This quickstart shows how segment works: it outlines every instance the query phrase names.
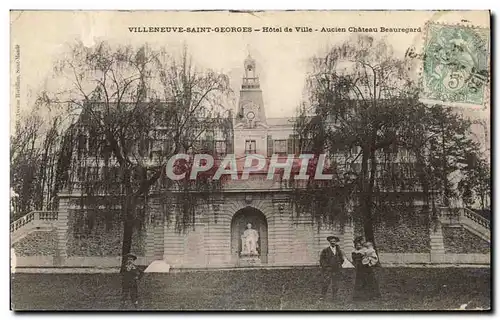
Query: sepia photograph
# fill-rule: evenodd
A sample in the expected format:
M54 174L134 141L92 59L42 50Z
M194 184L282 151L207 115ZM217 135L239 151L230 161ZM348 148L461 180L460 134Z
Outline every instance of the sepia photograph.
M13 311L460 311L488 312L492 310L491 229L491 12L485 11L50 11L10 10L10 306Z

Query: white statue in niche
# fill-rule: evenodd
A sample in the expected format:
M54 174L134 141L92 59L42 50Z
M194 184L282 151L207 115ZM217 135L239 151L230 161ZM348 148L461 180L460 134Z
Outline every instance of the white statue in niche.
M242 241L242 250L241 254L244 255L257 255L259 254L257 250L258 246L259 234L255 229L252 229L252 225L253 224L249 223L247 225L247 229L246 229L241 237Z

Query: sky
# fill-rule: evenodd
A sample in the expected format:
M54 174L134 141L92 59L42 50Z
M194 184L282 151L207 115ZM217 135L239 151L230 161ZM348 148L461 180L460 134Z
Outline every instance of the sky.
M291 116L301 101L304 88L305 75L308 69L308 60L313 56L321 53L331 46L353 37L356 33L342 32L288 32L190 33L130 33L129 27L169 26L186 27L208 26L213 27L232 26L251 27L256 30L265 27L309 27L315 29L341 27L374 28L387 27L424 28L426 22L455 23L466 20L473 25L487 27L489 23L488 12L460 12L395 11L391 12L378 11L366 12L354 11L332 12L323 11L307 12L264 12L244 13L212 12L78 11L58 11L54 12L40 11L13 11L11 15L11 53L18 44L20 68L19 73L20 94L19 104L22 111L31 108L37 94L50 84L54 61L62 56L70 43L79 40L90 47L101 39L116 44L141 45L148 42L151 46L164 47L170 52L180 54L183 47L187 47L197 66L223 72L229 75L233 91L238 92L243 74L243 62L249 52L256 61L266 110L267 117L282 117ZM386 33L372 33L375 38L384 38L393 47L396 56L402 58L409 46L415 46L417 51L422 49L424 32L408 33L400 32ZM15 59L11 59L12 79L15 75Z

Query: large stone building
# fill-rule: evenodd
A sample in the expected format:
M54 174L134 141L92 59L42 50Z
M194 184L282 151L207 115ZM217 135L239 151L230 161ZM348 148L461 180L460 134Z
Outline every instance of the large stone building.
M230 267L249 265L266 265L271 266L316 264L318 251L325 245L325 236L335 233L342 238L346 249L352 246L353 230L352 226L346 226L344 230L315 230L311 217L303 216L299 221L291 217L292 206L288 197L289 190L283 188L280 182L266 179L266 172L251 174L248 180L230 181L225 183L220 198L197 207L194 223L185 230L177 231L175 221L151 221L145 227L142 236L134 238L134 249L138 251L145 264L161 258L173 266L181 268ZM272 154L285 155L289 154L290 138L294 130L293 118L267 118L265 105L257 73L256 62L249 56L244 62L245 71L241 88L237 110L233 125L233 151L237 159L247 154L257 154L265 156ZM249 222L259 235L257 243L257 255L244 255L242 236ZM77 215L80 209L74 208L71 195L65 196L61 194L60 213L66 212L70 215ZM151 216L164 217L162 210L172 210L172 208L162 208L159 199L151 195L149 209L158 213ZM215 147L220 155L227 151L224 141L215 138Z
M294 216L288 189L278 181L265 179L266 175L252 174L248 180L230 181L225 184L219 198L196 208L194 221L186 230L177 231L175 221L162 219L166 210L173 210L174 203L168 207L162 206L159 196L152 194L148 201L148 220L134 235L132 249L138 256L141 264L148 264L155 260L164 260L175 268L220 268L227 267L313 265L317 264L319 251L327 245L326 236L334 234L341 239L341 248L348 253L352 250L353 236L362 234L361 227L350 221L344 224L319 224L308 215ZM18 253L18 265L28 267L51 266L55 265L64 266L115 267L119 265L122 231L119 220L96 224L91 232L81 235L74 227L82 213L77 204L80 195L66 191L59 194L60 204L58 212L52 214L34 213L32 217L11 226L13 245ZM444 227L432 225L424 214L421 218L402 219L398 225L377 224L375 232L382 262L386 264L469 263L489 263L488 247L489 231L483 221L478 222L469 217L457 222L443 220L443 225L461 227L460 232L466 232L470 242L483 243L473 252L462 252L446 246L447 241L443 235ZM266 117L266 107L259 81L256 62L249 56L244 62L245 71L235 118L233 124L233 144L236 157L255 153L264 155L277 154L288 155L293 148L290 137L294 131L294 119ZM256 253L246 247L244 235L249 223L257 232ZM227 151L225 142L215 140L217 152L223 154ZM36 226L29 230L27 226L36 222Z

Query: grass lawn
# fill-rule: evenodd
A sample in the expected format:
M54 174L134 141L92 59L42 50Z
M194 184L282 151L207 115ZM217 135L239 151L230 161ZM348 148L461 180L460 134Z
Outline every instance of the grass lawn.
M377 268L376 272L383 298L379 302L353 303L351 297L354 278L354 269L342 269L341 287L336 301L318 301L321 281L318 269L306 269L298 268L291 269L220 271L208 271L164 274L146 274L139 285L140 303L139 308L145 310L389 310L407 310L411 309L430 310L457 309L462 304L467 303L473 307L490 308L490 268ZM120 308L121 284L119 274L16 274L12 282L12 305L15 310L115 310Z

